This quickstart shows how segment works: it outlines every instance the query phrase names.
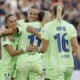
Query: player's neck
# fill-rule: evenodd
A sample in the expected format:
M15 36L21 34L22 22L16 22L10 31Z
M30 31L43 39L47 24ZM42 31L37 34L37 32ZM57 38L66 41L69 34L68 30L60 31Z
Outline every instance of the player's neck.
M61 20L62 22L62 17L61 16L57 16L56 19L56 20L60 22Z

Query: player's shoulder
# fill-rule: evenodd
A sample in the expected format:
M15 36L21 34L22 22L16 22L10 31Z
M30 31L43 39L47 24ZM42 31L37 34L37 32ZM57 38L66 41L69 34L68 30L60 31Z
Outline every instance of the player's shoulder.
M24 20L18 20L17 23L19 25L23 25L24 24Z
M24 23L24 21L22 20L18 20L17 22L17 26L22 26Z
M51 21L47 22L44 26L45 27L49 27L50 29L50 27L53 23L53 21Z
M70 26L72 26L74 25L69 22L65 20L63 20L63 23Z
M52 26L57 24L59 22L55 19L53 20L52 20L47 23L46 22L46 26L52 27Z
M22 20L19 20L16 22L20 23L24 22L24 20L20 19Z
M32 25L40 25L42 23L38 21L35 22L32 22Z
M37 21L35 22L31 22L27 25L34 27L32 28L41 28L41 22Z
M74 25L67 21L63 20L63 23L69 28L75 28Z

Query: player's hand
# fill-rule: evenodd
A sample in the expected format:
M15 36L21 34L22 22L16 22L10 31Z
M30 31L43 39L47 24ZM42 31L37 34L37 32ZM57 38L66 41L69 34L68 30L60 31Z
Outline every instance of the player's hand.
M37 46L30 45L27 47L27 51L32 52L33 52L37 50Z
M27 29L27 31L33 34L37 37L40 38L41 34L40 36L40 32L39 34L32 26L28 26Z
M13 33L16 33L17 31L17 27L12 27Z

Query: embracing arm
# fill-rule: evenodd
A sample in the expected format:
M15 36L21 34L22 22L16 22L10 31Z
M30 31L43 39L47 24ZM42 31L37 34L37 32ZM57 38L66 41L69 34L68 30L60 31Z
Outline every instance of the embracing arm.
M30 45L26 48L23 48L18 50L14 50L12 46L10 45L5 45L6 50L8 51L11 56L14 56L22 54L26 52L31 52L36 50L36 47L34 47Z
M27 31L33 34L37 37L41 39L41 34L35 30L32 26L28 26L27 29Z
M17 32L17 28L10 28L6 29L0 29L0 37L7 36L7 35L11 35Z
M48 47L48 40L42 39L41 41L41 45L38 50L38 52L43 53L45 53Z

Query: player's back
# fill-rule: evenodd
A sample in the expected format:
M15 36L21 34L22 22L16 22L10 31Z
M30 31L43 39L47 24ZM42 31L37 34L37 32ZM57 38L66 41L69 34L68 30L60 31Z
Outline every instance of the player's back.
M50 22L45 26L46 28L49 40L49 46L51 58L52 64L53 62L54 67L62 67L60 68L67 67L73 67L73 60L72 53L71 38L74 37L76 34L76 32L73 26L67 22L63 20L59 22L60 21L55 20Z

